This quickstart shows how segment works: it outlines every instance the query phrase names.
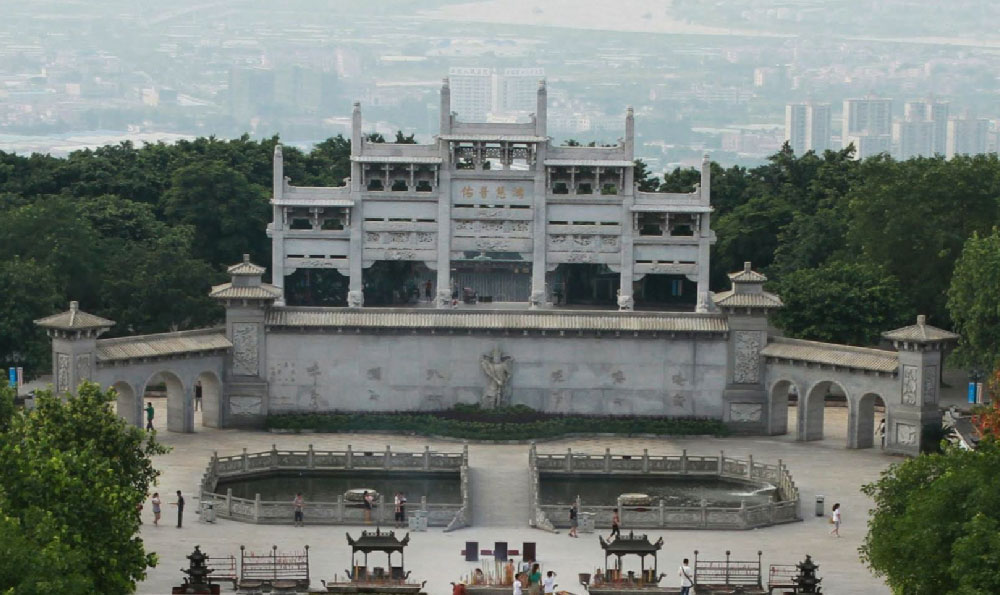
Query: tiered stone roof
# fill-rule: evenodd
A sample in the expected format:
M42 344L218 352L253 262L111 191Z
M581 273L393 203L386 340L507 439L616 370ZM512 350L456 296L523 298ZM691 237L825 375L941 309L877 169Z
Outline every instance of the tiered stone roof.
M918 343L943 342L956 341L961 337L957 334L926 324L926 317L923 315L918 315L916 324L883 333L883 337L892 341Z
M760 353L766 357L782 360L825 365L884 373L895 373L899 367L898 352L878 349L858 347L779 337L773 337Z
M46 328L60 330L87 330L94 329L109 328L115 324L115 322L98 316L81 311L77 301L71 301L69 310L64 312L48 316L34 321L36 325Z
M201 353L232 348L232 344L226 337L224 327L194 330L99 340L97 342L97 360L107 362L143 358L163 357L191 353Z

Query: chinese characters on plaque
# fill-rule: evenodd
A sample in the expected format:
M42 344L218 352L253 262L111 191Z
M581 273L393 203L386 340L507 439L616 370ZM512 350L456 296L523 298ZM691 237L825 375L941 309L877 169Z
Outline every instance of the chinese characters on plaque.
M501 200L507 200L512 198L516 200L522 200L526 198L526 191L524 186L520 185L503 185L492 183L488 184L468 184L456 189L461 199L470 199L477 198L480 200L488 200L492 199Z

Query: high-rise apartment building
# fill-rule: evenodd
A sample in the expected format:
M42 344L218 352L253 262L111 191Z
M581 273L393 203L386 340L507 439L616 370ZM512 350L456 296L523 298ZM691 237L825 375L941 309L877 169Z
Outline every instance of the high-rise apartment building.
M985 153L987 149L987 141L989 126L989 120L967 117L950 119L947 124L946 157L951 158L957 155L972 155Z
M831 112L830 105L825 103L811 103L802 103L787 104L785 115L785 139L797 155L801 155L810 150L820 153L831 148Z
M855 159L863 159L884 152L890 151L892 144L892 99L867 97L859 99L848 99L843 102L842 142L845 148L853 143L856 150Z
M923 119L911 119L907 118L893 123L893 140L897 148L896 153L897 158L904 160L920 156L930 156L934 154L933 146L934 134L934 123Z
M464 68L454 67L449 69L449 84L451 89L452 109L458 116L460 120L468 122L485 122L488 114L492 109L493 105L494 89L493 85L494 77L492 70L488 68Z
M540 80L544 78L544 68L506 68L500 72L487 68L452 68L448 70L452 97L452 109L457 113L460 120L468 122L487 122L491 116L501 119L516 119L519 115L522 119L536 110L536 96Z

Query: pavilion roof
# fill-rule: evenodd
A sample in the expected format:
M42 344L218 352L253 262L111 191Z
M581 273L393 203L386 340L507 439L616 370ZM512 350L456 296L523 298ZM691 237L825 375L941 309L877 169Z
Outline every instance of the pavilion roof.
M956 341L961 337L957 334L926 324L926 317L923 315L918 315L916 324L897 329L883 333L884 338L894 341L921 343Z
M400 551L409 543L409 532L402 539L398 539L393 531L383 532L377 528L375 532L363 531L357 539L352 538L348 532L347 537L348 543L352 548L353 553L359 551L367 553L375 551L387 552Z
M69 310L64 312L48 316L34 321L36 325L46 328L65 330L83 330L90 329L109 328L115 324L115 322L98 316L81 311L77 301L71 301Z
M231 275L262 275L266 270L265 268L250 262L249 254L243 254L243 261L227 268L227 272Z
M610 542L606 542L603 538L603 536L599 536L600 544L606 555L614 555L619 556L631 554L643 556L651 554L655 556L658 551L662 548L663 542L663 537L659 538L656 542L650 542L646 534L636 535L632 532L627 535L620 535Z

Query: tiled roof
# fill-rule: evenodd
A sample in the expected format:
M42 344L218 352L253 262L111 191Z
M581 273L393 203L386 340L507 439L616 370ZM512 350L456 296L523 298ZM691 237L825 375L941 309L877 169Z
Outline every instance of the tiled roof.
M882 336L892 341L911 342L921 343L922 342L932 342L955 341L961 337L957 334L926 324L926 317L920 314L917 318L917 324L886 332Z
M359 162L380 163L391 163L438 164L442 163L442 158L438 157L418 156L409 157L405 156L360 155L351 157L351 161Z
M231 275L262 275L266 270L265 268L250 262L249 258L249 254L244 254L242 262L231 266L227 268L227 272Z
M767 281L767 277L760 273L752 270L750 262L745 262L743 270L735 273L731 273L728 275L731 281L738 282L762 283Z
M515 135L493 134L462 134L448 134L440 135L440 140L451 141L490 142L513 142L517 143L532 142L546 142L549 137L532 135Z
M633 313L574 311L466 311L408 310L375 308L359 309L333 308L272 308L267 314L267 324L271 326L430 329L495 330L525 331L530 330L562 331L641 332L728 332L727 321L723 316L688 313Z
M738 293L733 290L727 290L727 291L715 293L713 297L714 302L719 306L742 308L778 308L783 307L783 303L779 297L773 294L766 292L744 293Z
M94 315L79 310L78 302L72 301L68 311L35 320L35 324L44 328L48 328L64 330L81 330L111 327L115 324L113 321Z
M102 361L116 361L137 358L159 357L232 348L232 343L225 337L225 330L221 328L203 329L101 340L97 340L97 360Z
M767 357L857 369L891 373L896 371L899 365L897 352L877 349L848 346L779 337L773 337L760 353Z
M547 166L566 167L571 166L594 167L630 167L634 166L634 162L626 160L615 160L611 159L607 160L595 159L546 159L543 164Z
M218 299L278 299L281 295L281 290L273 285L267 284L263 284L251 286L236 286L231 283L224 283L213 287L209 295L210 297Z

